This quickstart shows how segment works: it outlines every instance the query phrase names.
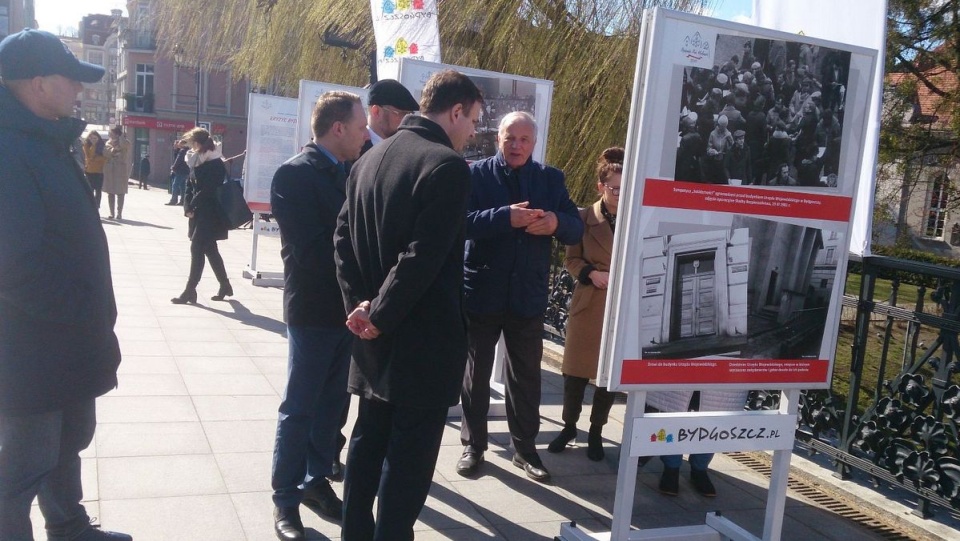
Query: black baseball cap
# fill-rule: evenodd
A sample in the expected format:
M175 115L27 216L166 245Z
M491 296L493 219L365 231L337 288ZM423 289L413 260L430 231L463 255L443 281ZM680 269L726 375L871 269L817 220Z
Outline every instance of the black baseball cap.
M0 78L7 81L30 79L39 76L60 75L72 80L87 83L98 82L105 73L104 67L80 61L58 37L48 32L28 28L4 38L0 44Z
M375 83L369 88L368 95L368 105L391 106L403 111L417 111L421 108L418 103L407 89L402 84L395 80L391 79L382 79Z

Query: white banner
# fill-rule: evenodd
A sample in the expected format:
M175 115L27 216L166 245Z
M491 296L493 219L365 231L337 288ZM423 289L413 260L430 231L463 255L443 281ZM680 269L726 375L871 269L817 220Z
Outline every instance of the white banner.
M371 0L371 11L377 47L377 79L399 79L399 63L401 58L406 58L436 62L441 62L437 0Z
M792 450L794 441L797 416L769 411L765 412L702 412L650 414L634 419L633 439L630 449L631 456L654 456L726 452L737 451Z
M322 94L331 91L341 91L359 95L366 110L367 105L368 90L361 88L307 80L301 80L299 88L299 100L298 105L299 123L296 137L291 144L292 156L300 152L301 148L312 140L311 116L317 101Z
M866 140L860 174L860 180L855 200L850 248L851 253L865 256L870 255L871 231L876 181L876 165L882 101L882 85L886 31L887 0L850 0L843 2L832 0L807 0L803 2L785 2L781 0L753 0L753 22L758 26L861 46L877 50L879 54L873 77L873 93L871 97L867 127L864 136Z
M273 176L279 166L293 155L291 151L297 134L297 99L260 94L250 94L248 104L247 149L244 184L244 195L252 211L257 212L270 212L270 192Z

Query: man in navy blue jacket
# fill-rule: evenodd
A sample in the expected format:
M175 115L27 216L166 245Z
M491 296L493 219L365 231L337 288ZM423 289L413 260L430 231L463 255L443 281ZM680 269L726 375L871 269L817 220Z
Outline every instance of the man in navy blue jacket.
M461 395L463 414L461 441L466 446L456 468L459 475L472 476L482 463L488 437L487 423L490 395L489 382L493 365L495 348L502 332L507 347L506 388L507 418L515 453L512 464L525 470L527 476L538 481L548 481L549 474L536 451L535 440L539 430L540 380L543 322L548 296L548 273L552 251L552 236L568 246L580 242L584 228L577 206L570 200L561 170L532 161L531 155L536 144L537 125L533 117L524 111L505 115L499 126L497 155L471 164L472 190L468 205L465 259L465 297L469 328L468 360Z
M0 228L0 540L33 540L30 509L35 496L44 517L47 539L55 541L130 541L131 536L92 528L82 501L80 452L92 442L96 426L95 398L116 387L120 350L114 327L117 317L107 242L88 182L69 151L86 124L73 116L75 101L84 84L101 80L104 68L81 62L51 33L28 29L9 36L0 43L0 213L14 227Z
M325 477L330 476L336 450L335 441L342 413L348 405L347 379L354 335L345 326L346 316L336 272L333 237L339 213L346 197L345 162L357 159L367 138L366 119L360 97L344 92L326 92L318 99L311 118L314 141L306 145L302 152L281 165L274 176L271 188L271 208L281 232L281 254L284 264L284 313L288 328L289 357L287 386L280 406L272 472L275 532L281 540L306 539L298 508L301 503L325 517L340 520L343 506Z

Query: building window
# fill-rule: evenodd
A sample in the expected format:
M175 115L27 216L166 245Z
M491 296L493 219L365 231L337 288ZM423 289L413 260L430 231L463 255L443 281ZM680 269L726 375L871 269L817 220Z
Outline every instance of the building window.
M0 0L0 38L5 37L10 33L9 4L9 0Z
M960 224L953 224L951 231L951 237L950 244L956 246L960 245Z
M826 278L820 280L820 289L827 289L828 285L828 279L824 279Z
M835 258L835 249L833 248L827 248L826 253L826 264L834 264L836 263Z
M141 97L147 95L152 95L154 92L153 88L154 80L154 66L151 64L136 64L136 96Z
M944 225L947 212L949 180L944 173L934 180L929 196L925 229L924 233L926 237L942 239L944 232Z
M97 46L101 45L101 36L98 34L93 34L92 39L92 44Z
M0 0L0 38L6 38L10 33L10 0Z

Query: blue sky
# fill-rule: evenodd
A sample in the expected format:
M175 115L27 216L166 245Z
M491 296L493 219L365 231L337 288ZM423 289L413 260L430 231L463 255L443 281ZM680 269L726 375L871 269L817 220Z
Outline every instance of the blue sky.
M753 0L717 0L717 4L714 9L712 16L716 18L750 24L751 20Z
M35 13L39 29L57 33L72 28L75 32L81 19L88 14L109 14L111 9L122 9L126 16L126 0L35 0Z

